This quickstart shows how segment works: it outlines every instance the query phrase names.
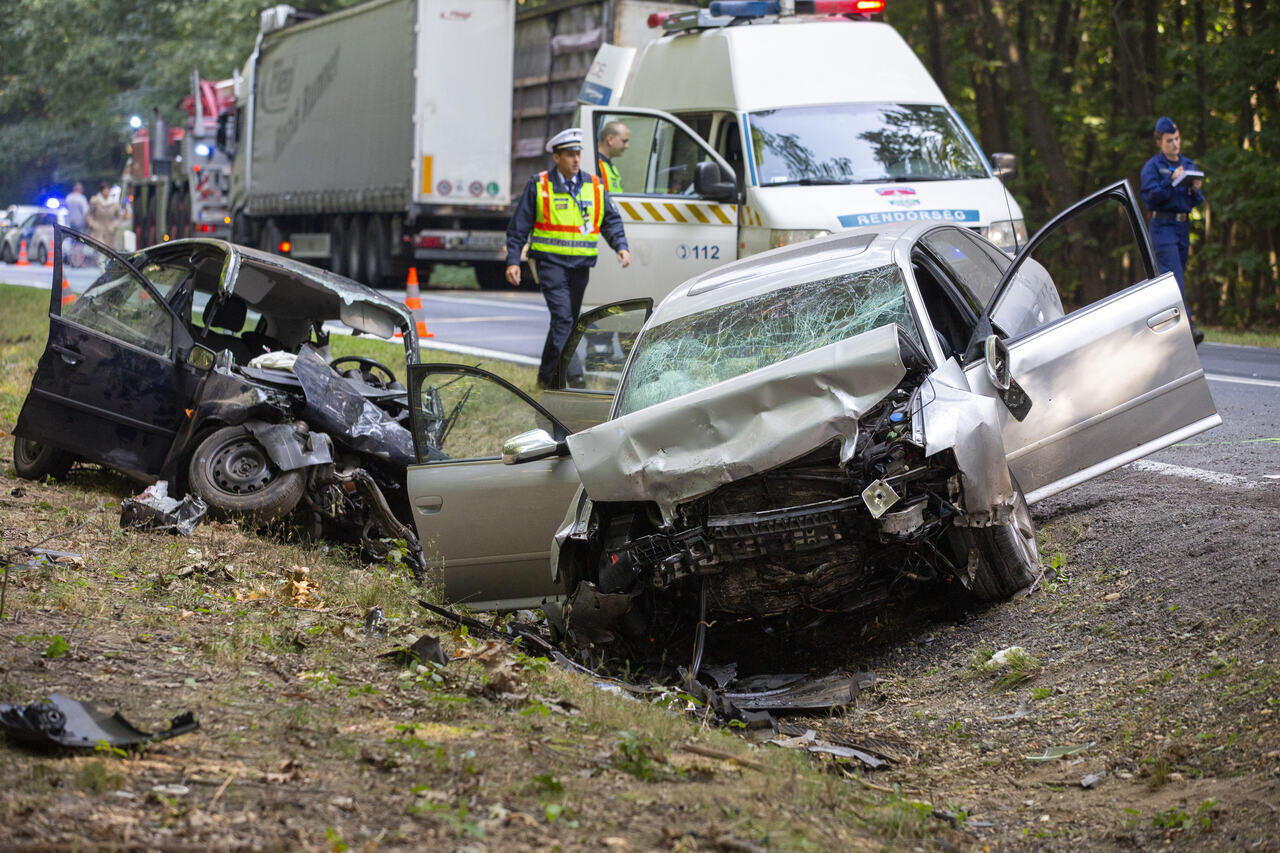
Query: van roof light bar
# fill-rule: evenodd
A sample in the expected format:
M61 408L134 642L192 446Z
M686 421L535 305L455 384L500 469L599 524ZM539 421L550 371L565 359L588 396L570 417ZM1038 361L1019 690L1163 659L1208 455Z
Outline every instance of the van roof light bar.
M886 0L714 0L708 5L711 16L738 18L756 18L770 16L804 14L848 15L866 15L884 12Z

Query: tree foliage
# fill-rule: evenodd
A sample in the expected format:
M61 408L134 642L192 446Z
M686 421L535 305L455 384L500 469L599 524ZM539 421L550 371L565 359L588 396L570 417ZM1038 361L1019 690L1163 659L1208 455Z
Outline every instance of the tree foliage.
M989 150L1018 153L1022 176L1013 186L1033 227L1078 197L1127 175L1137 187L1140 167L1154 153L1153 128L1158 116L1172 116L1180 127L1184 152L1205 168L1207 202L1192 230L1193 256L1187 274L1188 299L1198 317L1229 324L1280 324L1277 254L1280 236L1280 4L1257 0L1054 0L1050 3L1018 0L891 0L886 17L916 49L947 95Z

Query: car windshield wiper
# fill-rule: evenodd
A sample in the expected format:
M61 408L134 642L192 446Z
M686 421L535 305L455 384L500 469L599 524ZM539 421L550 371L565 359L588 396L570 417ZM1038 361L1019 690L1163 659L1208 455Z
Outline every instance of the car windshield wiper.
M926 176L903 176L887 177L873 182L893 183L945 181L971 178L986 177L981 175L961 174L963 175L943 176L930 175Z

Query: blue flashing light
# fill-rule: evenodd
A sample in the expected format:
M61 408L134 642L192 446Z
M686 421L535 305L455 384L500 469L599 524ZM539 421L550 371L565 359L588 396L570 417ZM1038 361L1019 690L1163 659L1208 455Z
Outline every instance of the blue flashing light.
M59 198L51 197L46 200L45 205L48 209L56 210L62 206L62 202Z
M211 153L211 148L206 144L202 143L195 146L195 153L201 157L208 157Z
M780 14L780 3L776 0L713 0L709 6L709 11L712 16L728 16L746 18Z

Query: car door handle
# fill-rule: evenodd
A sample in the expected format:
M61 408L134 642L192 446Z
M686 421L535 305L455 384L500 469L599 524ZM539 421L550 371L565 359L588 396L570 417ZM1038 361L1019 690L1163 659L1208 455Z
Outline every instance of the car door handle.
M423 514L431 514L438 513L442 508L444 499L440 496L420 496L415 499L415 505L418 511Z
M1180 312L1177 307L1172 307L1146 319L1147 324L1153 331L1163 331L1167 328L1179 318Z
M50 347L62 356L63 360L69 364L74 365L83 360L84 356L76 349L55 344Z

